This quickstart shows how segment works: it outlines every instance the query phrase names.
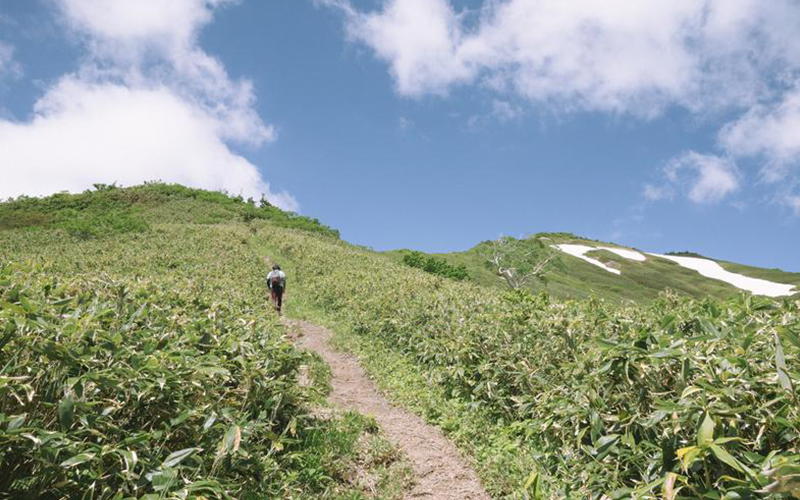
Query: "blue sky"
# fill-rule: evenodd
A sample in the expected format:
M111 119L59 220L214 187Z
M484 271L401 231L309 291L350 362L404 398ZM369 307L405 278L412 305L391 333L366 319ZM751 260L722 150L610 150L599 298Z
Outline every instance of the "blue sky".
M800 73L799 6L788 0L765 12L755 1L654 2L646 13L611 2L603 12L593 12L592 3L519 0L492 3L433 0L340 1L172 0L172 7L150 0L139 3L92 0L4 0L0 12L0 197L84 189L93 181L131 183L156 178L250 195L265 192L273 203L313 216L340 230L346 240L380 249L407 247L431 251L463 250L484 239L543 231L566 231L653 251L688 250L742 263L800 271L800 199L797 184L800 149Z

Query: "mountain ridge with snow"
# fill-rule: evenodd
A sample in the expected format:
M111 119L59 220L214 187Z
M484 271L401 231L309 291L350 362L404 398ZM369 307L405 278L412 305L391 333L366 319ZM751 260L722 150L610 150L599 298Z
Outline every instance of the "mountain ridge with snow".
M535 292L544 291L556 296L578 298L593 296L614 301L650 302L667 290L697 298L711 297L724 299L747 293L778 299L800 294L800 274L774 269L765 269L712 258L689 252L650 252L610 242L597 241L567 233L541 233L515 241L544 244L551 249L554 261L544 280L530 283L527 287ZM472 280L488 286L502 287L506 284L487 263L490 258L492 242L485 241L464 252L434 254L451 264L465 266ZM388 254L399 256L404 251L395 251Z

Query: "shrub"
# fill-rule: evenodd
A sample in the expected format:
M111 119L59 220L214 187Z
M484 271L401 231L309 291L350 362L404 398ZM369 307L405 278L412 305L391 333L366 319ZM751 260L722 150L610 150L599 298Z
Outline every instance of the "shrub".
M688 257L703 258L705 259L706 257L698 253L689 251L670 251L665 253L667 254L665 255L681 256Z
M428 273L459 281L467 280L469 276L465 265L450 265L445 259L438 257L426 255L418 251L410 251L403 255L402 261L405 265L422 270Z
M91 239L129 232L142 232L149 229L149 225L141 218L128 211L118 211L99 214L88 212L78 212L70 210L60 214L59 220L54 226L64 229L71 235L80 239Z
M58 282L38 272L5 267L0 272L0 366L4 366L0 383L0 462L4 472L0 477L0 492L39 498L76 498L91 490L93 498L137 497L151 491L163 498L199 494L217 498L279 494L287 452L298 438L298 394L294 376L301 356L280 338L278 326L244 315L229 304L204 304L185 292L146 283L132 284L99 279Z

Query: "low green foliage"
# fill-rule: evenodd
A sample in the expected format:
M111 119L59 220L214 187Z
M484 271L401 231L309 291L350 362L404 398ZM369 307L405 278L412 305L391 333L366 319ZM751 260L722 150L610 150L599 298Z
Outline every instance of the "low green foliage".
M91 491L93 498L109 498L154 492L163 497L200 494L222 498L282 493L288 464L302 428L294 375L301 356L278 336L279 328L255 316L244 316L228 304L199 302L191 292L164 288L151 283L126 284L104 279L60 281L39 270L5 266L0 272L0 328L3 333L0 363L3 367L0 406L0 460L3 470L0 491L40 498L76 497Z
M376 432L366 418L348 415L319 417L309 410L325 395L327 372L314 357L294 350L268 302L263 280L268 270L263 258L252 246L254 223L259 233L274 231L307 232L275 228L257 220L247 225L237 215L219 223L196 223L199 218L216 218L220 204L178 197L174 200L126 207L149 221L149 230L121 232L81 240L54 226L0 230L0 471L0 498L162 498L372 498L372 490L352 479L361 461L360 441ZM308 364L314 387L298 384L298 369ZM31 202L33 211L54 200ZM51 213L59 217L73 209L61 208ZM368 473L382 475L385 467L376 467ZM77 216L93 211L75 209ZM205 193L214 199L225 195Z
M94 239L129 232L142 232L149 229L149 225L133 205L116 194L124 192L114 186L96 185L97 191L76 195L60 193L42 199L26 197L22 197L0 205L0 229L31 228L57 228L62 229L72 236L79 239Z
M499 424L488 431L506 436L516 449L534 450L536 469L519 472L495 493L521 492L534 472L536 488L546 497L599 498L603 493L615 498L659 498L668 490L672 498L751 498L769 490L787 496L796 488L800 415L795 388L800 380L797 363L800 346L800 301L776 302L745 296L729 302L697 301L666 294L646 307L617 307L596 300L563 302L522 291L503 294L402 269L368 252L299 235L285 234L257 239L292 261L296 280L310 301L345 323L368 343L388 346L425 370L428 383L435 384L448 400L479 409ZM447 423L453 435L471 426L467 419Z
M101 213L81 212L70 210L66 210L57 217L53 226L65 230L69 234L80 239L91 239L129 232L142 232L149 229L149 224L129 211L121 211Z
M705 259L708 258L698 253L689 251L670 251L665 253L667 254L665 255L681 256L699 258L703 258Z
M406 481L395 452L376 435L369 419L350 415L322 419L309 414L306 404L321 401L326 372L319 362L297 352L286 341L264 294L265 255L280 259L295 285L287 305L292 311L294 293L347 331L350 342L365 358L381 385L443 428L476 462L491 494L536 498L747 498L800 496L800 407L797 396L800 349L800 300L771 301L742 295L726 301L696 300L652 291L653 274L680 274L679 266L656 258L652 269L621 262L632 288L611 296L652 293L648 305L615 305L599 299L563 300L523 290L507 292L425 273L340 241L322 228L284 226L294 216L257 216L272 210L220 194L161 184L121 190L106 185L92 193L17 200L0 206L0 263L0 301L0 471L0 495L51 498L198 497L364 498L370 489L354 480L354 469L373 467L376 484L399 496ZM68 234L58 223L103 214L128 214L149 224L147 231L106 229L86 239ZM611 291L617 277L591 265L564 258L570 277L550 276L549 288L561 291L575 280L596 279ZM296 383L297 370L308 365L312 388ZM547 235L555 242L572 235ZM107 224L95 219L88 228Z
M441 427L448 435L466 454L481 477L488 492L494 497L505 497L504 493L518 490L520 479L529 475L531 470L538 470L538 451L530 447L520 447L514 431L495 418L483 408L470 402L451 398L440 384L432 383L431 374L424 365L419 364L390 345L376 338L355 334L343 324L335 323L328 326L335 329L334 341L338 348L354 353L372 378L376 380L382 391L386 393L397 403L417 413L432 423ZM321 313L310 315L321 322Z
M94 238L104 235L145 230L148 223L175 222L216 223L238 220L246 221L267 220L280 227L293 228L339 238L338 231L322 224L318 220L278 209L262 199L258 205L251 199L245 200L240 196L230 196L224 193L189 188L176 184L146 183L139 186L120 188L114 185L95 184L95 190L77 194L60 193L43 198L22 197L0 204L0 230L28 227L59 227L82 239Z
M425 254L418 251L408 251L403 254L402 262L408 266L422 270L428 273L459 281L465 280L469 278L465 265L451 265L445 259Z

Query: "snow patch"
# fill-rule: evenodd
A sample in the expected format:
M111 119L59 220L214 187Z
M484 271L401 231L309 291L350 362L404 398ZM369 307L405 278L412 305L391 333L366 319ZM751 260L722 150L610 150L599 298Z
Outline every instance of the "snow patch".
M597 250L607 250L629 260L641 261L645 261L646 257L642 254L632 250L610 247L593 247L585 245L571 244L559 244L554 246L560 250L570 255L574 256L614 274L621 275L619 270L610 267L598 260L585 256L585 253Z
M632 260L643 262L646 260L646 256L639 252L632 250L618 248L608 247L598 247L597 249L607 250L620 256L627 259Z
M772 282L767 280L749 277L726 270L715 261L701 258L647 253L649 255L669 260L689 269L693 270L708 278L719 280L754 294L772 297L788 296L800 292L794 285ZM606 250L627 259L642 262L646 260L645 254L632 250L612 247L594 247L586 245L572 244L559 244L553 246L563 252L581 259L606 271L621 276L621 271L608 266L599 260L586 256L586 253L597 250Z
M771 297L787 296L799 292L793 285L772 282L767 280L749 277L728 271L721 267L718 263L708 259L689 257L657 254L649 253L651 255L673 261L682 266L696 271L706 277L726 282L740 289L745 290L758 295L763 295Z

